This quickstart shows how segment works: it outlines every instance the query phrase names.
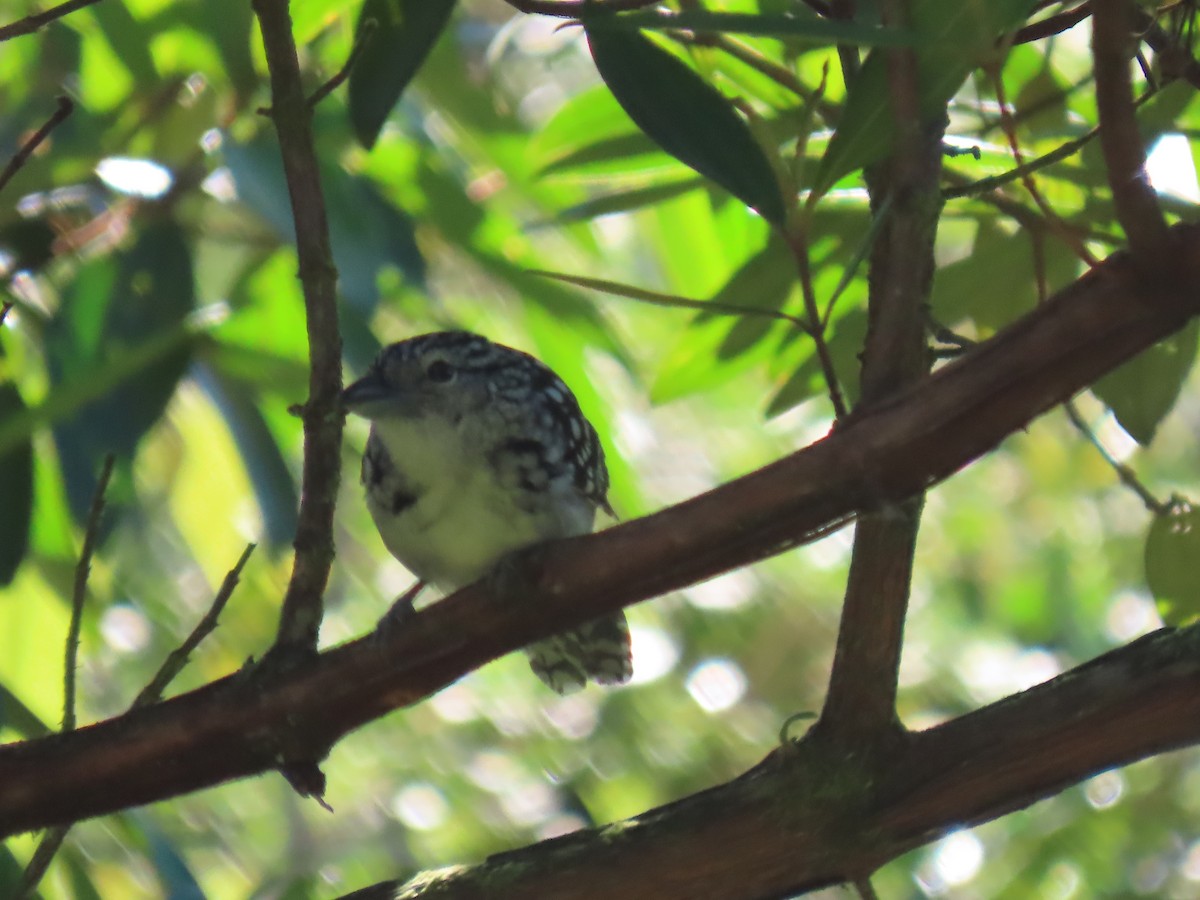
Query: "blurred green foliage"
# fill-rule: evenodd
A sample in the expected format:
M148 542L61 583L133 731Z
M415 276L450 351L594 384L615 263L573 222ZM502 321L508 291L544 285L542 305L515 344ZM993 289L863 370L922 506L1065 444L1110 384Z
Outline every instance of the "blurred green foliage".
M564 376L601 432L613 472L613 504L627 519L680 500L803 446L829 428L831 410L810 339L786 319L653 307L529 273L534 268L801 317L792 257L766 224L805 215L814 286L838 378L854 398L867 289L862 258L872 227L859 167L887 153L883 59L867 51L860 81L847 92L825 22L782 0L730 0L689 12L733 30L702 42L682 33L590 22L588 32L486 0L445 3L296 0L292 13L309 91L342 68L367 17L378 21L350 83L317 106L315 128L339 282L348 375L360 372L380 343L444 326L467 327L533 352ZM83 624L81 722L119 713L199 618L247 541L261 542L219 627L171 689L180 692L232 671L270 645L289 564L302 436L287 407L305 399L307 352L288 197L270 125L263 55L249 4L106 0L5 45L0 61L0 155L10 155L68 93L79 106L0 194L5 297L14 304L0 335L0 625L0 738L19 741L58 726L71 577L100 456L115 451L119 464ZM486 667L416 708L392 715L338 744L327 764L332 817L270 775L76 826L43 885L44 897L322 897L635 813L736 775L769 751L786 716L821 706L851 538L849 532L633 609L637 679L630 688L550 696L516 655ZM1161 624L1142 568L1153 517L1087 441L1056 411L929 495L902 668L901 713L913 728L940 721L1044 679ZM881 897L1194 896L1200 889L1200 758L1189 751L1102 775L1024 811L908 854L875 877ZM919 0L912 33L884 34L868 16L834 37L918 47L932 105L950 96L950 138L971 153L946 158L946 186L957 188L1013 169L994 73L1000 74L1023 159L1038 159L1096 126L1085 24L1054 38L993 51L999 33L1020 23L1033 4ZM1079 246L1101 257L1121 242L1095 144L1036 173L1039 195L1059 218L1049 223L1018 181L995 197L957 196L944 209L931 317L966 338L986 337L1083 272ZM1195 494L1195 327L1117 373L1079 406L1100 442L1159 496ZM410 579L381 547L354 482L366 430L350 422L324 645L363 634ZM1171 216L1192 214L1200 107L1189 84L1165 84L1139 113ZM30 835L0 851L0 896L34 849ZM0 2L4 22L28 13L27 3ZM1170 591L1195 579L1172 569Z

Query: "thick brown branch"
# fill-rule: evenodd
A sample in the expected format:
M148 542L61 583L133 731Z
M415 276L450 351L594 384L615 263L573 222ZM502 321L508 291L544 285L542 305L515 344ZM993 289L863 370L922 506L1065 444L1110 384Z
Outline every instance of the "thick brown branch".
M856 877L950 829L970 825L1025 807L1097 772L1200 740L1200 628L1179 632L1163 630L1035 688L925 732L908 735L877 782L854 777L853 763L813 737L776 751L741 778L618 824L547 841L404 887L405 900L460 900L553 897L563 900L598 900L617 896L637 900L684 896L698 900L723 900L730 897L782 897ZM392 900L399 886L388 882L354 893L353 900Z
M1145 170L1145 152L1136 119L1130 65L1136 43L1134 37L1136 7L1129 0L1093 0L1093 38L1092 47L1101 143L1117 216L1135 257L1151 271L1165 262L1166 242L1166 224Z
M317 759L344 734L401 706L413 704L491 659L614 610L781 552L829 522L911 498L990 450L1036 415L1062 402L1123 361L1178 329L1200 309L1200 226L1178 226L1170 232L1173 268L1149 284L1121 253L1014 324L929 377L876 406L854 413L831 435L788 458L658 514L527 556L535 573L523 598L496 597L482 586L469 587L417 614L393 635L360 640L322 654L310 665L260 678L233 676L193 692L77 731L0 748L0 836L92 816L272 770L284 759ZM1171 740L1192 740L1191 719L1180 716Z
M312 110L304 94L286 0L254 0L253 7L260 23L272 89L271 116L277 129L293 212L299 270L304 295L310 362L309 398L304 407L304 462L293 571L283 602L276 647L285 650L315 651L323 609L322 598L334 554L332 532L334 507L340 475L340 449L343 419L337 403L341 387L341 346L336 303L336 270L333 264L327 222L311 128Z

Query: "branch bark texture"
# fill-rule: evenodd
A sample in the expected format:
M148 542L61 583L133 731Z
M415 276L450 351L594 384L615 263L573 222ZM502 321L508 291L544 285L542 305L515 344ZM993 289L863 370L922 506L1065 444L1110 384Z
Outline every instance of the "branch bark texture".
M578 833L493 857L481 865L425 874L420 882L379 884L350 895L355 900L500 900L550 896L563 900L658 900L663 897L726 900L730 897L780 898L855 878L953 828L975 824L1028 805L1092 774L1200 739L1200 629L1160 631L1026 692L929 730L907 736L878 780L868 780L833 746L810 740L779 748L738 779L627 821Z
M1145 169L1145 151L1136 119L1130 65L1137 43L1135 35L1139 19L1133 0L1093 0L1093 54L1100 139L1116 212L1132 252L1149 269L1165 264L1167 226Z
M1125 255L1117 255L1007 329L918 384L850 417L829 436L790 457L658 514L525 555L526 590L518 596L497 596L483 584L473 585L414 615L398 633L364 639L333 649L295 670L235 675L171 700L78 730L0 748L0 836L94 816L272 770L289 760L319 759L343 735L398 707L413 704L493 658L608 612L781 552L832 521L912 497L995 447L1003 438L1136 353L1179 328L1200 309L1200 227L1180 226L1171 231L1173 267L1149 284ZM1084 707L1074 675L1057 681L1065 692L1016 697L986 740L923 745L916 766L941 753L934 778L966 778L964 746L993 759L986 778L1013 778L1032 767L1046 790L1091 772L1089 758L1107 766L1199 739L1200 654L1172 656L1169 666L1136 653L1130 659L1146 666L1147 692L1134 665L1084 667L1097 710L1089 725L1073 715ZM1095 736L1096 747L1074 758L1061 740L1026 745L1022 734L1079 727L1067 735L1083 744ZM937 793L888 780L897 795L909 789L904 810L930 803ZM977 815L1014 799L989 793ZM785 794L772 797L788 811L795 806ZM1146 724L1142 702L1159 717ZM952 722L935 733L958 734ZM752 867L760 856L749 852L744 863ZM830 780L817 770L804 779ZM1096 685L1112 685L1110 700ZM1112 735L1114 750L1100 750Z
M934 271L934 239L941 206L940 185L944 112L928 118L920 114L917 58L911 47L888 50L889 96L896 133L895 153L867 175L873 214L883 218L871 255L868 306L868 331L863 351L861 406L865 409L927 376L931 360L925 337L925 314ZM826 735L878 760L889 753L888 740L898 728L895 710L897 679L923 495L919 492L901 504L859 516L829 688L819 727ZM907 0L888 0L881 7L885 26L904 30L909 24Z
M336 302L337 273L333 263L329 233L312 132L312 111L303 90L287 0L255 0L252 4L260 24L272 88L271 117L278 133L295 226L296 246L305 305L310 364L309 398L304 407L304 461L293 570L282 605L277 647L283 650L315 651L323 612L323 596L334 554L332 533L334 509L340 477L340 459L343 419L337 403L341 385L341 345Z

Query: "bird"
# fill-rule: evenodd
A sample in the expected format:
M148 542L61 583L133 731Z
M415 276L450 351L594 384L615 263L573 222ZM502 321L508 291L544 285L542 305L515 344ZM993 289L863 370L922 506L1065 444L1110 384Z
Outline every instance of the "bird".
M598 510L613 515L607 499L608 475L601 442L570 389L548 366L529 354L466 331L442 331L415 336L384 347L363 377L347 386L340 397L345 410L368 419L371 425L362 461L361 478L368 508L387 550L419 579L401 601L409 602L426 582L450 592L492 573L510 553L548 540L592 533ZM567 694L583 688L589 680L602 684L622 684L632 677L631 639L626 616L620 611L525 647L533 672L556 693Z

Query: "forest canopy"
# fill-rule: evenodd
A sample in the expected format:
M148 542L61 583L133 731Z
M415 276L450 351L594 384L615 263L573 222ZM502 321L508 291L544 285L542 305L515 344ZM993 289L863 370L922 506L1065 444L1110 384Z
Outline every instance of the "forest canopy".
M0 896L39 882L40 897L335 897L375 885L373 896L438 897L773 896L990 897L1194 896L1200 874L1200 605L1195 437L1200 428L1196 148L1200 127L1195 4L1010 0L581 0L237 0L75 0L60 7L0 4L0 554ZM394 340L463 328L536 355L568 383L606 450L616 522L518 559L515 593L487 580L422 609L398 630L372 632L413 577L382 547L357 481L368 426L340 409L338 392ZM559 698L531 675L518 647L624 606L633 628L634 680Z

